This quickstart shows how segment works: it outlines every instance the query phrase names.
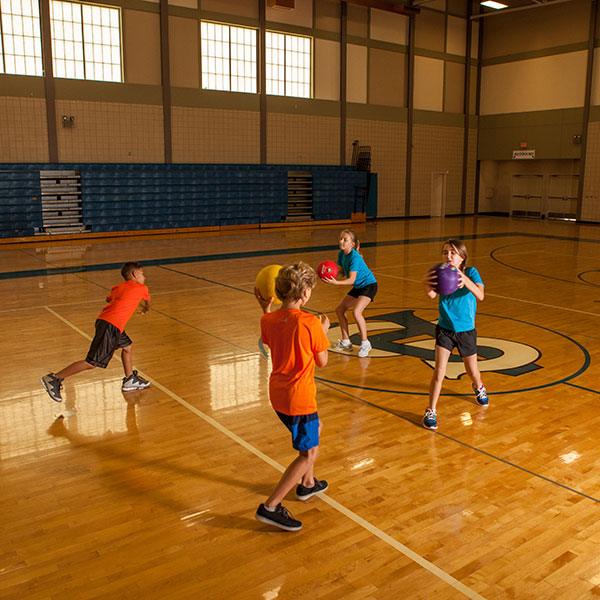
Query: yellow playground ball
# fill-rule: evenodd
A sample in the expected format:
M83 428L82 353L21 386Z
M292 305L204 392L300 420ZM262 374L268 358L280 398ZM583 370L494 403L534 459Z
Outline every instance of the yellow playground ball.
M264 299L267 300L272 297L274 298L274 304L278 304L282 302L277 297L275 289L275 281L282 267L276 264L274 265L269 265L260 270L256 278L255 285Z

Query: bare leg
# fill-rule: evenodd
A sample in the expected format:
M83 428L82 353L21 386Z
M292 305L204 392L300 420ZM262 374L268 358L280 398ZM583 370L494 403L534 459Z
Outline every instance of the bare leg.
M367 328L365 319L362 314L367 305L371 302L371 298L364 296L359 296L354 304L353 309L353 315L358 327L361 337L361 341L364 342L368 340L367 332Z
M286 495L297 483L299 479L303 479L308 470L312 470L318 451L318 446L306 451L301 451L298 456L288 467L280 479L274 491L264 504L268 508L274 508L281 502Z
M122 359L125 376L128 377L133 373L132 362L132 343L130 345L122 349Z
M80 360L73 363L63 369L55 374L55 376L61 379L74 375L86 370L94 369L96 366L92 365L84 360Z
M477 354L472 355L467 357L463 357L463 360L467 373L471 379L476 388L479 388L482 384L481 375L478 367L478 363Z
M451 352L445 348L437 345L435 347L435 367L430 384L429 393L429 407L435 412L442 386L443 380L445 376L447 365Z
M342 299L340 304L336 308L336 313L340 326L343 340L349 340L349 336L348 321L344 313L352 307L354 298L347 295Z

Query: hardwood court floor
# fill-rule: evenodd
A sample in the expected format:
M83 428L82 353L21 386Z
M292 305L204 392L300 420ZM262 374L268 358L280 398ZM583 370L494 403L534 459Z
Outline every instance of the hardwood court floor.
M364 257L378 279L380 291L367 313L374 351L368 359L331 352L328 367L317 371L319 412L324 425L316 476L329 480L328 494L301 503L291 494L285 503L304 524L302 531L288 534L257 522L252 516L294 455L288 435L270 408L267 395L269 364L258 344L260 310L252 295L254 277L262 266L302 259L314 265L336 255L338 227L62 244L43 243L0 248L0 321L3 334L0 445L2 536L0 547L0 596L4 599L373 599L585 599L600 596L599 347L600 226L483 217L388 221L357 226ZM420 427L431 370L431 333L438 306L424 295L420 281L426 269L440 259L441 241L462 236L487 288L478 312L480 363L491 400L488 409L477 407L458 363L451 364L438 407L438 433ZM134 341L134 364L154 385L143 392L121 393L121 362L116 356L107 369L80 374L66 381L64 407L51 401L39 383L40 376L85 356L95 320L108 289L120 281L118 268L126 259L143 261L155 309L147 316L134 315L126 330ZM319 283L307 308L335 317L334 308L347 289ZM54 420L59 410L72 411L75 416Z

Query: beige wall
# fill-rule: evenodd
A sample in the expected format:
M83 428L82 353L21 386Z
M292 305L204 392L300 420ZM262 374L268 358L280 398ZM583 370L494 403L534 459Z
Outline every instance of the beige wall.
M57 82L56 113L75 116L75 128L58 128L59 160L67 162L164 162L164 140L161 77L160 24L157 1L129 3L123 10L123 49L125 82L119 85L84 82ZM383 217L404 216L405 200L408 17L348 3L347 10L347 82L346 165L350 162L354 139L372 147L372 169L378 173L379 213ZM171 137L173 162L224 163L258 163L260 159L260 115L258 96L201 90L199 21L203 18L258 27L258 0L170 0L169 38L171 88ZM266 25L271 29L309 35L314 38L314 100L267 102L267 162L277 164L340 164L340 0L297 0L294 12L268 8ZM411 214L422 214L429 202L431 169L457 169L434 139L451 146L453 161L462 155L462 128L456 125L456 115L462 112L465 65L461 58L465 53L467 19L444 14L445 0L435 0L423 7L416 21L415 109L435 115L436 125L420 125L415 128L415 154L413 158L413 194ZM44 98L28 98L15 87L0 98L0 130L10 132L10 145L0 145L0 161L48 161ZM475 171L474 147L471 148L469 178ZM461 194L455 185L452 194Z
M75 116L75 127L71 128L58 127L59 162L122 162L127 163L164 162L163 118L161 107L141 104L128 104L112 102L93 102L58 100L56 106L57 119L63 114Z
M270 113L267 122L267 162L274 164L339 164L339 140L340 136L339 119L332 117L323 117L308 115L295 115L276 113Z
M174 107L172 114L172 135L173 161L178 163L260 163L259 132L259 114L251 111Z
M579 51L531 59L486 66L482 70L481 114L514 113L576 107L583 106L584 99L587 51Z
M48 161L48 145L46 121L46 109L44 100L38 98L4 97L0 96L0 129L2 141L0 145L0 162L43 162Z
M461 128L443 127L428 125L415 125L413 137L411 207L411 215L429 215L431 206L431 188L432 172L447 172L446 201L446 214L459 214L461 206L462 168L463 140L464 133Z
M406 178L405 167L406 145L406 123L364 120L360 119L348 119L347 126L347 150L346 161L350 165L352 150L351 144L355 140L359 140L361 145L371 146L372 156L372 171L378 173L378 215L382 217L398 217L405 216L405 192Z

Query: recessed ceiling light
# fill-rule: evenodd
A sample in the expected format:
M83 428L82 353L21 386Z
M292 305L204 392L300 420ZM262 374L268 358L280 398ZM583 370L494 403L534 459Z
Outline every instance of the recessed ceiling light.
M493 0L486 0L482 2L480 2L481 5L498 10L509 7L507 5Z

